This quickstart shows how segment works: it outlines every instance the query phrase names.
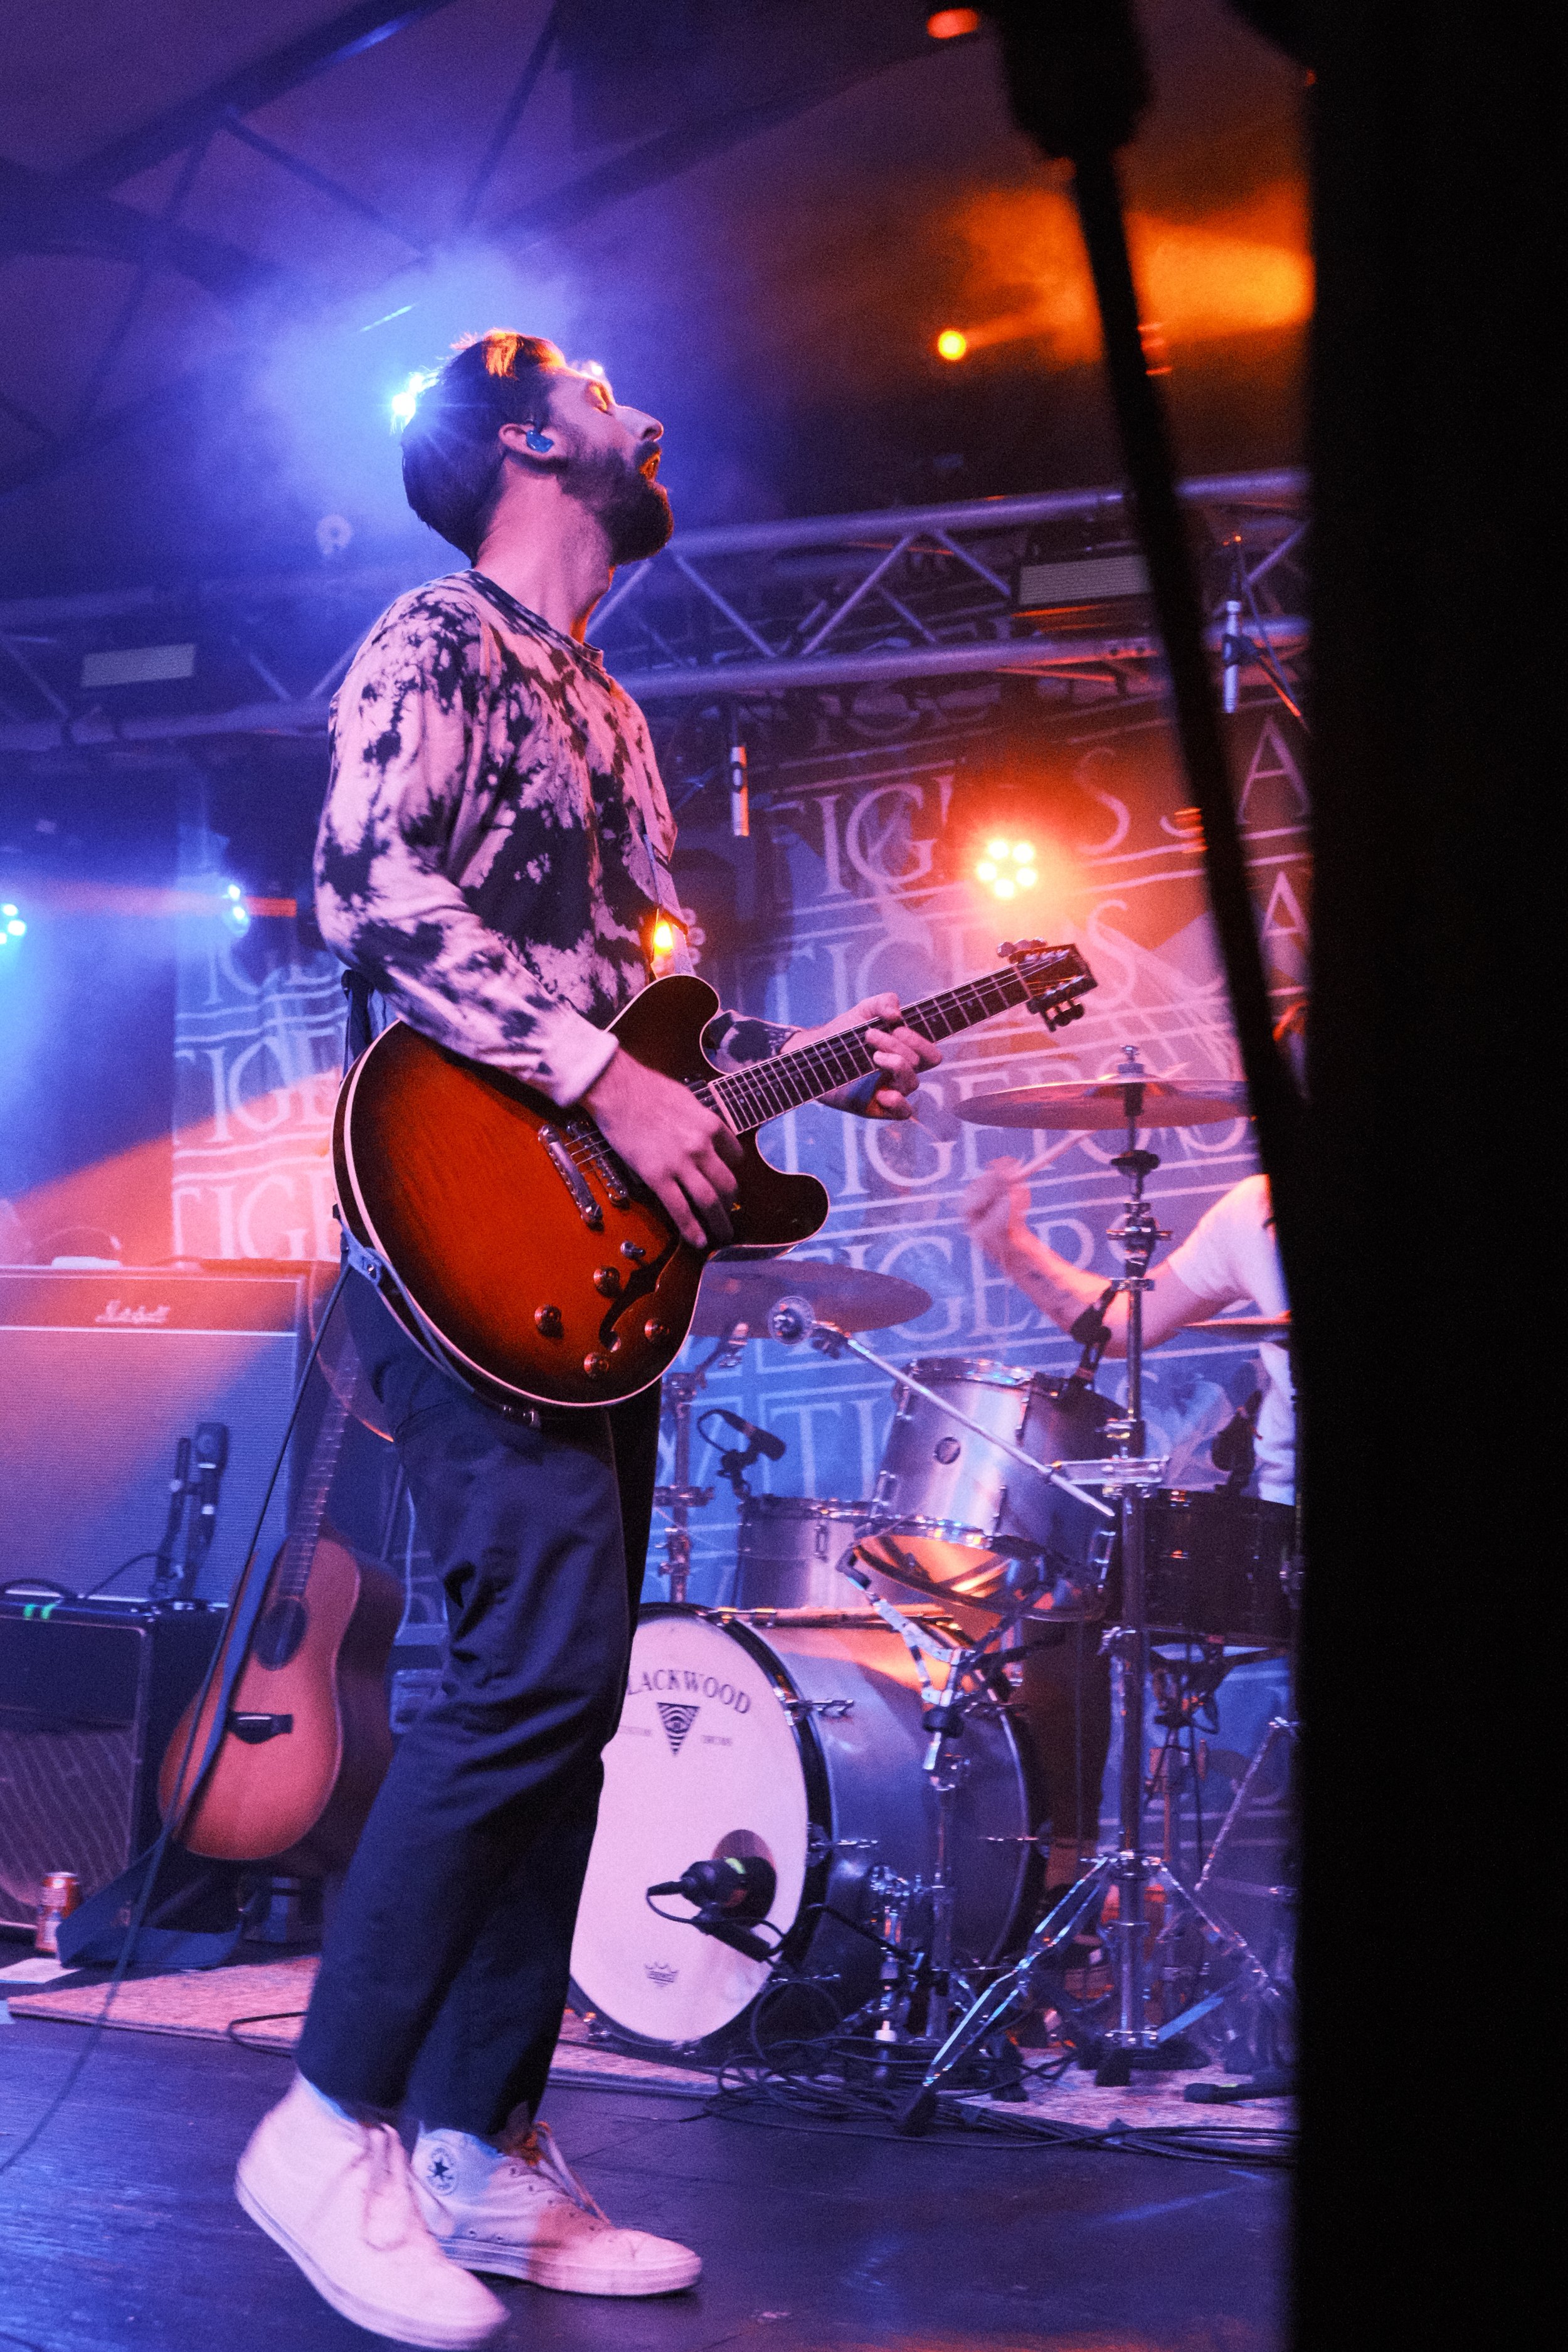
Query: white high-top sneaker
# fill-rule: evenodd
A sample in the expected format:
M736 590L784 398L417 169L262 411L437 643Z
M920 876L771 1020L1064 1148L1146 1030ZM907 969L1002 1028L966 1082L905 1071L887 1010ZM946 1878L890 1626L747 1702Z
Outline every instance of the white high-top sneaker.
M412 2158L416 2191L435 2239L456 2263L564 2292L610 2296L642 2296L673 2292L692 2284L701 2271L700 2257L675 2242L613 2225L565 2163L547 2126L537 2125L515 2151L503 2154L465 2133L450 2130L421 2131Z
M391 2124L355 2122L337 2112L298 2075L284 2099L261 2120L238 2161L236 2197L251 2218L286 2251L333 2309L371 2332L437 2352L464 2352L488 2339L507 2317L505 2305L437 2244L421 2214L401 2139Z

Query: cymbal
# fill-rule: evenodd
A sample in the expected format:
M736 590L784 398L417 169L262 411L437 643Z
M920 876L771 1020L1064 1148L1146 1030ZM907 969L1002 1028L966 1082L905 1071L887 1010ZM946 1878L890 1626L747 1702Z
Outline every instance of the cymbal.
M1142 1129L1232 1121L1247 1114L1247 1088L1239 1082L1215 1081L1189 1087L1147 1076L1131 1082L1118 1076L1085 1082L1056 1082L972 1097L951 1106L961 1119L984 1126L1081 1130L1118 1129L1132 1124ZM1130 1117L1134 1087L1142 1091L1135 1115Z
M1212 1334L1223 1334L1249 1339L1289 1339L1292 1327L1289 1312L1277 1316L1228 1316L1199 1320L1183 1328L1188 1330Z
M702 1276L692 1328L695 1337L725 1337L739 1322L748 1325L752 1336L764 1337L770 1310L786 1297L805 1299L817 1319L833 1322L847 1332L882 1328L909 1322L924 1314L932 1304L931 1295L912 1282L827 1260L789 1257L765 1260L717 1260L710 1263Z

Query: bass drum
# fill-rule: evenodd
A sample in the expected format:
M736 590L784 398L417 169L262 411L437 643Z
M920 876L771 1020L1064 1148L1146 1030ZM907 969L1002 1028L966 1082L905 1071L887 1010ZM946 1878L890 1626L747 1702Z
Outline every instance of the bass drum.
M921 1766L926 1738L914 1669L902 1642L869 1612L820 1612L762 1631L741 1619L664 1604L645 1610L636 1636L623 1720L605 1756L605 1783L571 1955L575 2003L625 2038L654 2049L714 2057L734 2042L771 1969L689 1927L680 1898L660 1897L668 1919L650 1908L646 1891L706 1859L760 1854L773 1865L778 1885L763 1940L783 1937L783 1958L805 1975L825 1979L846 2016L872 1997L879 1979L877 1948L818 1906L868 1919L876 1868L930 1882L936 1864L937 1802ZM954 1948L960 1965L999 1958L1029 1929L1038 1874L1033 1780L1012 1722L999 1711L967 1721L962 1748L965 1765L953 1802Z

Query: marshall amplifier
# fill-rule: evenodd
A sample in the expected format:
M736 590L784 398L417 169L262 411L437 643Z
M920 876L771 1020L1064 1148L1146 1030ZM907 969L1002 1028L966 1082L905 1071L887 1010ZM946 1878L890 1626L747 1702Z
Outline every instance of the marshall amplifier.
M42 1580L83 1596L137 1554L156 1552L171 1521L171 1485L180 1440L205 1427L218 1431L223 1464L215 1475L216 1511L195 1592L219 1601L231 1591L288 1418L302 1349L309 1266L255 1268L237 1260L229 1271L0 1267L0 1586ZM117 1596L147 1596L158 1565L149 1557L126 1569L110 1589ZM289 1479L280 1477L261 1540L265 1557L283 1539Z
M163 1755L175 1723L201 1681L226 1613L220 1608L159 1609L149 1603L58 1602L21 1591L0 1598L0 1929L33 1929L44 1876L58 1870L76 1873L84 1897L108 1883L153 1841L159 1825L155 1787Z

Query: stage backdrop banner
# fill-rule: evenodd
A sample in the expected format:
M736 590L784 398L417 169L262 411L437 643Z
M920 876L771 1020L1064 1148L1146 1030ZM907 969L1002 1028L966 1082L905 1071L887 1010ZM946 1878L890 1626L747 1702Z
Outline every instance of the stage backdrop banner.
M175 1023L175 1095L172 1203L174 1255L193 1258L332 1259L339 1255L330 1144L331 1114L342 1067L344 1005L336 959L324 951L300 955L293 919L261 916L238 938L224 918L222 868L202 856L181 878L184 892L212 899L212 911L193 912L181 919Z
M1001 940L1034 936L1079 946L1100 982L1082 1020L1054 1040L1030 1014L1007 1014L948 1043L920 1125L863 1123L813 1107L770 1124L759 1139L772 1159L820 1176L834 1201L827 1225L799 1252L913 1279L933 1300L918 1322L866 1338L895 1364L932 1358L984 1360L1061 1376L1078 1351L984 1260L963 1229L962 1198L978 1171L1002 1154L1050 1160L1030 1183L1033 1226L1070 1260L1109 1280L1120 1260L1105 1236L1123 1198L1114 1137L977 1128L952 1116L965 1097L1103 1073L1133 1044L1153 1073L1195 1082L1240 1075L1203 876L1201 838L1166 723L1148 704L1085 709L1076 723L1056 717L1037 773L999 804L976 787L974 690L882 687L836 698L753 742L752 837L683 817L675 868L702 973L730 1005L781 1022L816 1024L879 989L912 1000L994 969ZM216 916L189 919L180 965L174 1201L176 1250L193 1257L337 1257L329 1134L342 1045L343 1007L335 960L298 952L292 924L264 918L236 940ZM787 1454L748 1474L754 1492L858 1500L871 1496L891 1416L892 1384L863 1363L753 1340L734 1370L713 1373L697 1409L723 1404L785 1438ZM1271 984L1282 1010L1305 984L1310 895L1300 736L1272 699L1228 721L1245 845ZM1152 1357L1145 1388L1152 1447L1172 1455L1172 1483L1216 1484L1208 1443L1259 1379L1250 1349L1179 1337ZM1249 1121L1148 1137L1163 1161L1150 1186L1169 1253L1215 1199L1258 1164ZM692 1599L722 1602L731 1591L738 1504L721 1479L711 1506L696 1514ZM1029 837L1040 881L1007 905L973 877L988 816L1000 804L1013 837ZM217 902L222 875L209 848L191 863ZM714 1485L717 1453L697 1443L694 1478ZM661 1592L662 1525L657 1521L647 1591ZM1099 1386L1120 1400L1121 1370L1105 1364ZM690 1370L712 1345L692 1342L679 1361Z

